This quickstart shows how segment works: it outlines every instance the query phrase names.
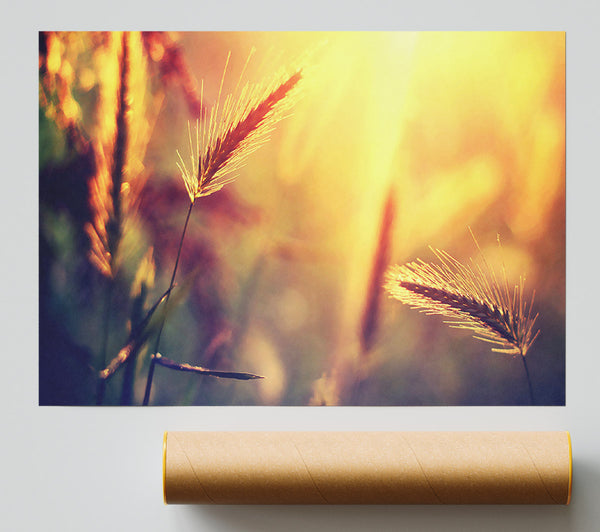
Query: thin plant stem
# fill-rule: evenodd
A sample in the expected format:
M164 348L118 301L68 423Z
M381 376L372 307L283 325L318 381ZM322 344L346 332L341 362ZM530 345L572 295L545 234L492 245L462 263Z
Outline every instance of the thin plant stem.
M125 364L125 372L123 377L123 381L121 393L120 405L131 405L133 397L133 386L135 374L135 370L137 355L137 353L132 353Z
M111 195L114 218L107 221L107 239L111 252L109 262L109 285L107 289L103 329L103 335L101 351L101 368L105 368L110 324L112 295L114 287L116 271L115 258L122 237L123 209L121 194L121 186L124 180L124 173L129 137L127 114L129 110L128 95L129 90L128 81L129 76L128 45L127 34L123 32L122 39L123 52L120 62L120 84L117 90L118 104L116 118L116 135L113 154L112 185ZM98 406L103 403L106 384L106 380L100 380L98 384L96 401Z
M127 359L125 366L125 371L122 384L120 405L131 405L133 400L133 393L136 368L136 361L139 350L132 350L131 354ZM134 302L131 312L131 322L132 326L131 330L133 334L137 324L143 323L142 311L144 303L147 297L147 284L141 281L139 295Z
M104 368L106 364L106 355L108 348L108 341L110 325L110 314L112 295L114 283L114 279L112 277L108 279L108 286L105 293L105 305L103 319L103 332L101 348L101 362L100 367ZM103 404L106 382L101 379L98 383L96 399L96 403L98 406Z
M106 355L108 347L108 338L110 326L110 313L112 296L112 292L114 283L112 278L108 278L108 286L105 293L105 305L103 319L103 333L101 349L101 362L100 367L104 368L106 364Z
M529 372L525 356L521 356L523 363L526 375L528 386L530 399L530 403L533 407L534 403L535 405L533 391Z
M100 407L103 403L105 393L106 389L106 384L107 384L106 380L98 377L97 380L96 401L96 405Z
M187 229L194 202L191 202L188 210L179 244L179 246L167 296L164 306L164 316L159 329L154 349L152 352L143 402L143 406L148 406L153 378L154 371L156 363L156 355L158 352L162 333L166 320L169 298L174 284L182 249L184 239Z

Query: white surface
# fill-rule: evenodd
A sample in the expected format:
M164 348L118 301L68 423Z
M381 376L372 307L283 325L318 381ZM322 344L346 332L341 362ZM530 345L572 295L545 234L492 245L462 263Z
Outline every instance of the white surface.
M183 7L172 1L155 5L138 2L132 6L111 0L94 4L54 2L39 7L30 1L3 7L1 39L2 75L2 224L2 360L0 367L0 400L3 419L0 530L90 531L101 530L214 531L397 530L442 531L591 531L600 530L600 438L597 385L600 374L600 350L597 339L598 271L599 112L598 7L591 2L482 2L372 2L368 11L365 3L302 1L297 3L219 2L207 11L203 1ZM135 29L536 29L567 30L567 233L568 237L567 332L567 407L534 408L243 408L66 408L37 406L37 35L39 29L115 29L124 27ZM161 473L162 434L164 430L564 430L572 432L574 455L573 503L568 507L416 507L242 507L164 507L162 502ZM161 13L148 13L155 6Z

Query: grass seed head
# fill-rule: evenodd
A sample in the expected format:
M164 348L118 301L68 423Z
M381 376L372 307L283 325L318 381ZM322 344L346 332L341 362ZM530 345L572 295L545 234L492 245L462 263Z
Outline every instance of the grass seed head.
M237 172L245 163L249 155L269 140L270 133L294 103L293 95L302 76L299 70L288 76L277 76L270 84L247 84L238 91L239 83L234 93L228 95L221 106L222 80L216 104L207 111L203 120L197 120L194 128L188 123L190 161L187 165L178 151L179 160L177 164L192 203L199 197L208 195L219 190L237 177Z
M523 277L511 291L504 270L503 278L500 282L484 258L483 265L464 265L442 250L432 249L440 264L429 263L419 260L400 266L394 266L387 270L385 287L392 297L428 315L440 315L451 319L445 323L454 328L472 331L474 338L493 344L492 351L502 353L525 356L540 331L533 333L537 315L531 315L535 293L529 301L525 299Z

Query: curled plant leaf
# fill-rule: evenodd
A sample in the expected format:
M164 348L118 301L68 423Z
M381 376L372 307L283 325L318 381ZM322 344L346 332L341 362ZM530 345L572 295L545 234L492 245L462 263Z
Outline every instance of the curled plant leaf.
M166 368L178 371L186 372L190 372L206 376L210 376L218 378L222 378L244 380L263 379L264 377L250 373L212 370L199 366L195 366L184 363L178 363L157 353L154 357L156 363Z

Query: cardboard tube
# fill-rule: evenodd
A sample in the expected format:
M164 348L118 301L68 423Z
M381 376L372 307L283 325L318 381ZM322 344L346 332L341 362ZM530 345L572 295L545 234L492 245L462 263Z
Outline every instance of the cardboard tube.
M218 504L568 504L570 499L572 468L570 436L567 432L167 432L164 437L163 476L165 503Z

